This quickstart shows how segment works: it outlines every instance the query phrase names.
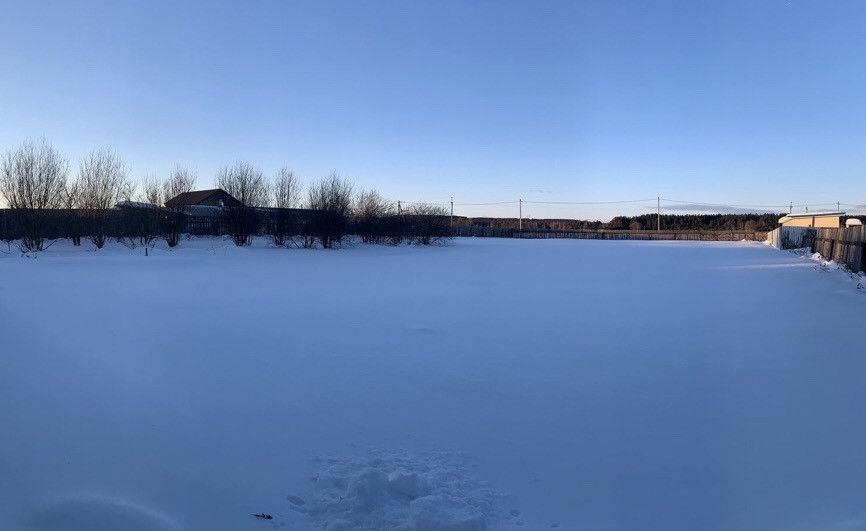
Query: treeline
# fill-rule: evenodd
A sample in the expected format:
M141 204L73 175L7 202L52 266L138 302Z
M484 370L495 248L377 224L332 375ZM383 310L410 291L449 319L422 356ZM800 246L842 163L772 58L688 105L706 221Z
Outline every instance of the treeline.
M291 170L283 167L270 179L261 170L244 161L225 166L216 175L215 184L239 200L243 206L216 209L204 216L190 208L164 208L165 201L195 188L196 174L179 166L163 179L148 177L140 190L131 179L123 160L110 148L94 150L80 162L75 176L70 176L70 162L44 139L37 142L27 142L6 152L0 162L0 193L10 208L0 211L0 239L7 241L18 240L23 252L43 251L47 241L68 237L76 246L86 237L98 248L104 246L108 238L115 238L127 245L147 245L160 238L173 248L193 224L199 234L230 235L237 245L248 245L254 235L269 235L275 245L331 248L341 244L347 235L358 235L364 242L397 245L406 242L428 245L450 237L448 217L443 207L418 202L403 208L372 190L357 190L351 182L333 174L304 188Z
M522 229L528 230L600 230L605 228L605 223L598 221L593 221L566 219L547 219L526 218L522 219ZM517 230L520 225L518 218L461 217L454 216L454 227L470 227Z
M715 214L661 215L661 229L681 231L689 230L724 231L744 231L749 232L756 231L763 232L772 230L778 227L778 220L785 214L771 213L763 214ZM656 229L659 217L655 214L644 214L639 216L617 216L610 221L605 228L613 230L639 230Z
M778 226L778 219L785 214L720 214L676 215L662 214L661 221L661 230L690 231L728 231L761 232L773 230ZM659 217L655 214L644 214L639 216L617 216L608 222L584 220L560 219L546 219L524 218L521 225L524 230L576 231L581 230L656 230ZM454 227L472 227L516 230L521 222L516 218L480 218L454 217Z

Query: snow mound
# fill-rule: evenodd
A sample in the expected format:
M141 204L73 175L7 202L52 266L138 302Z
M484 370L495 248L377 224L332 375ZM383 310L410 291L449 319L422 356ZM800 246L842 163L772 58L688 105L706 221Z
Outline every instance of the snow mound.
M300 497L291 495L290 509L307 516L314 528L330 531L388 530L395 531L485 531L492 528L501 529L511 527L513 517L502 508L503 495L486 484L471 477L463 458L449 453L435 452L416 456L404 453L390 453L372 452L363 458L329 458L317 460L322 470L312 478L312 492L301 505L297 503Z
M403 469L390 473L388 477L388 487L393 496L403 496L411 500L424 496L430 492L430 487L426 478L416 472L410 472Z
M62 498L35 510L30 515L30 528L34 531L180 531L180 527L169 517L155 510L122 500L99 495L86 495Z
M833 260L827 260L824 256L819 253L813 253L810 258L814 261L818 263L821 268L827 270L836 270L843 269L843 265Z

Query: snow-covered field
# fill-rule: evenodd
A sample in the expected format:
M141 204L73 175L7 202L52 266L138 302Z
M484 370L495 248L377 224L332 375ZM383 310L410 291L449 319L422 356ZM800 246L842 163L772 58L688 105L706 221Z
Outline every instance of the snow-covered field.
M644 530L866 530L866 295L850 277L805 257L756 244L489 240L460 239L443 248L356 246L333 251L239 248L214 240L184 241L176 251L128 249L115 245L95 253L60 242L36 258L0 254L0 529L52 531L327 529L479 530L483 529Z

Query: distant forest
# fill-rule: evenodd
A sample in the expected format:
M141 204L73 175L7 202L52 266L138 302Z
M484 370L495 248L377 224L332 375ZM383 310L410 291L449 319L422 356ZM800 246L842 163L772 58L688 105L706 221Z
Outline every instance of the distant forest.
M724 230L747 231L769 231L778 227L778 220L785 214L721 214L675 215L665 214L661 216L661 230ZM536 230L651 230L657 227L657 214L644 214L637 216L616 216L610 222L564 219L523 219L523 229ZM498 228L518 228L518 218L471 218L454 216L455 226L468 226Z

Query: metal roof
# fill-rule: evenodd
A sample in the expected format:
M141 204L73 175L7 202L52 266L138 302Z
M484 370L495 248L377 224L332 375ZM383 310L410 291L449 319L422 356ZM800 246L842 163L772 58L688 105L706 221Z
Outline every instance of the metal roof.
M788 220L795 218L823 217L839 217L847 214L843 211L827 211L823 212L819 211L813 212L794 213L788 214L778 220L780 224Z

